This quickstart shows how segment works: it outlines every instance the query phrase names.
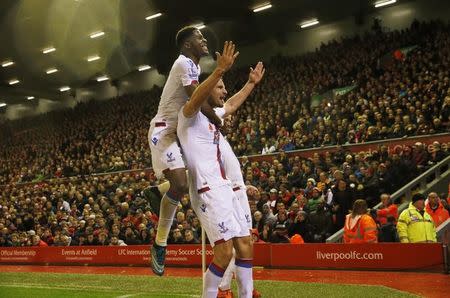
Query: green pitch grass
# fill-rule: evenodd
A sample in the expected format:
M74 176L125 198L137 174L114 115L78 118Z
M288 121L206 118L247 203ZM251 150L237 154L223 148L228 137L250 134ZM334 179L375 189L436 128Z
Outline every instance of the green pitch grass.
M102 297L115 297L119 298L140 297L167 298L200 297L202 280L197 278L166 277L119 275L107 275L44 273L0 273L0 297L62 297L66 298L77 297L87 297L91 298ZM255 287L261 292L263 297L281 297L285 298L296 297L362 297L366 298L373 297L415 297L411 294L380 286L348 285L270 281L259 281L255 281ZM235 286L233 291L237 294Z

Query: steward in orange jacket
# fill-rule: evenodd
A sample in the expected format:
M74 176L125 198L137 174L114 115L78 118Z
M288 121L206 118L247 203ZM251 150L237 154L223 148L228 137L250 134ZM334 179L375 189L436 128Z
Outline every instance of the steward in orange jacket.
M436 228L450 217L449 212L445 209L438 196L436 192L431 192L428 196L428 203L426 204L425 211L432 217L434 224Z
M375 222L371 216L367 214L367 205L366 201L362 200L356 200L354 203L352 213L347 215L344 227L344 243L374 243L378 242L378 232L377 227Z

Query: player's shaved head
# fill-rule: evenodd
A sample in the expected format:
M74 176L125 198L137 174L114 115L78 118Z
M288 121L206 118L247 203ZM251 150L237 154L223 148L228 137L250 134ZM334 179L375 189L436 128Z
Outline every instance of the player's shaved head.
M176 37L176 47L180 49L183 45L186 40L193 35L196 30L198 30L196 27L192 26L187 26L182 28L177 32Z

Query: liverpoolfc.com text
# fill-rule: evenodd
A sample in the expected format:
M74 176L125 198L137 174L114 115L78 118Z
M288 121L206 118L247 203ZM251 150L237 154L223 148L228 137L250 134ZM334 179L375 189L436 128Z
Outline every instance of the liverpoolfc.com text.
M349 252L345 253L322 253L321 251L317 251L316 256L318 260L324 259L329 260L337 261L342 260L383 260L383 253L362 253L354 251Z

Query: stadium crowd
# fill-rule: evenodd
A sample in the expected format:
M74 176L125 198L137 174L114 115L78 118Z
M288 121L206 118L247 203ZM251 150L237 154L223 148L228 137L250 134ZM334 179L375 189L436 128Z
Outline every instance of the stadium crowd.
M242 161L246 183L257 186L261 193L250 199L254 228L253 233L255 240L261 242L288 243L296 233L306 242L324 242L330 235L344 226L345 217L355 200L364 199L371 208L378 203L381 193L390 193L415 176L420 169L411 157L409 150L388 154L382 145L379 151L352 154L341 148L334 153L316 154L310 158L288 156L284 151L271 161L251 162L245 156ZM157 218L148 202L149 187L157 181L152 172L117 173L97 176L88 175L18 186L9 185L0 191L0 246L57 245L119 245L150 244L154 240ZM173 224L169 243L199 243L201 232L200 222L191 208L189 198L184 196ZM380 229L390 221L380 219ZM444 199L440 206L449 208Z
M370 208L376 205L383 193L391 193L449 154L450 144L435 143L427 148L421 142L389 152L386 146L380 145L377 151L353 153L346 150L342 145L399 137L449 132L450 100L449 72L450 60L450 27L439 22L423 23L415 22L408 30L390 32L375 31L360 37L346 38L323 45L316 52L298 57L276 57L266 66L268 70L266 79L236 115L224 125L223 130L238 156L280 152L268 161L242 157L242 170L246 183L258 187L260 194L250 199L254 225L254 240L279 243L287 242L297 233L306 242L321 242L344 226L345 217L356 199L364 199ZM0 128L0 207L0 246L55 245L127 245L152 243L158 219L146 200L148 187L157 183L151 171L92 175L98 173L147 168L151 167L147 136L149 121L155 113L161 90L156 87L149 91L123 95L105 102L93 101L78 104L73 110L53 112L41 116L3 123ZM198 243L201 229L198 219L190 206L189 198L185 196L176 216L170 238L170 243ZM286 154L289 150L338 145L337 149L307 158ZM345 95L327 96L316 107L308 108L314 97L331 89L351 85L358 86ZM228 86L238 86L244 79L246 71L237 70L225 78ZM413 50L390 59L381 58L400 48L418 45ZM19 185L15 183L33 181L37 183ZM442 199L443 208L449 208Z

